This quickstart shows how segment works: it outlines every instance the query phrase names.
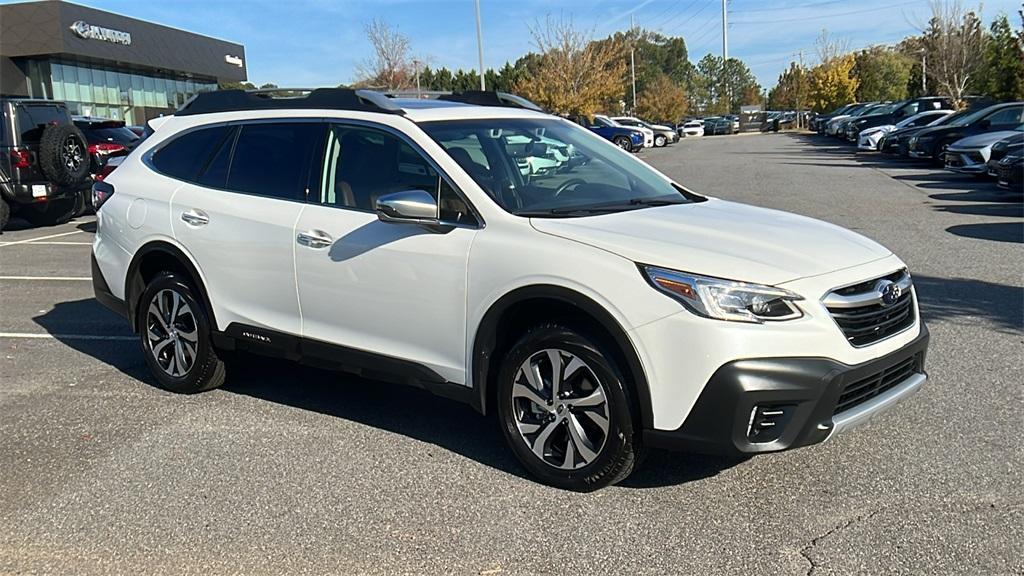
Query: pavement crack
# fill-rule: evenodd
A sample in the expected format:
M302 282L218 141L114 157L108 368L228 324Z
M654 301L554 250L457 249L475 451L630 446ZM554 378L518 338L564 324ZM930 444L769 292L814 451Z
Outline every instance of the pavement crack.
M799 550L799 554L806 560L809 566L805 576L813 576L817 570L818 565L812 557L810 553L819 543L833 535L842 531L854 525L870 519L883 510L880 508L865 515L860 515L841 524L833 527L822 534L811 539L809 543Z

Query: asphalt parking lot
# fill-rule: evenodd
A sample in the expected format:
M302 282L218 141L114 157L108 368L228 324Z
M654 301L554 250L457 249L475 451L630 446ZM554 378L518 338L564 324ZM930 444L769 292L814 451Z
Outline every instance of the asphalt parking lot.
M626 483L591 494L566 493L533 483L514 460L493 423L462 406L418 391L263 359L247 358L222 389L195 396L177 396L155 388L126 324L93 301L88 259L93 217L46 229L21 228L18 222L0 240L0 574L281 574L304 573L405 574L1024 574L1024 494L1020 489L1024 457L1020 436L1024 403L1024 214L1020 197L997 191L995 184L868 156L809 135L773 134L684 140L674 147L642 153L648 161L699 192L817 217L858 231L890 247L910 265L932 339L928 362L930 381L920 394L865 426L824 445L741 461L655 451Z

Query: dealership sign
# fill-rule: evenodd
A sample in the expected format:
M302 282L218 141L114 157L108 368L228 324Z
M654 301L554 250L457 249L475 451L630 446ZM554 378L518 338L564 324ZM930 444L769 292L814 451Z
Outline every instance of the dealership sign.
M74 34L84 39L88 39L99 40L127 46L131 44L131 37L130 33L88 24L84 21L77 21L69 27Z
M237 56L231 55L225 55L224 59L226 63L234 65L240 68L244 66L243 58Z

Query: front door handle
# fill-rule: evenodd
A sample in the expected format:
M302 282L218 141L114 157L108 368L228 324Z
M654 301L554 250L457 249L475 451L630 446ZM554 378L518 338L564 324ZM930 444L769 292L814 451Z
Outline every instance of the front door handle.
M209 218L207 214L201 210L195 209L191 209L181 214L181 220L192 226L203 226L209 223Z
M316 249L321 249L331 246L334 242L332 237L323 231L317 230L308 230L310 231L300 232L297 236L297 242L301 245Z

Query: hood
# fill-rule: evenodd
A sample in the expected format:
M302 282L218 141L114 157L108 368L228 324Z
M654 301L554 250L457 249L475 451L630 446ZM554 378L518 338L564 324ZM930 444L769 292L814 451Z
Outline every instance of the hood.
M896 127L893 125L883 125L866 129L860 132L861 135L864 136L880 132L888 133Z
M967 137L956 141L949 147L958 149L967 148L984 148L993 144L1003 139L1021 133L1016 131L997 131L991 132L983 133Z
M641 209L617 213L577 218L535 218L530 221L538 231L600 248L636 262L716 277L774 285L870 262L891 255L890 251L877 243L851 231L825 222L784 212L713 199L702 202Z

